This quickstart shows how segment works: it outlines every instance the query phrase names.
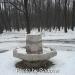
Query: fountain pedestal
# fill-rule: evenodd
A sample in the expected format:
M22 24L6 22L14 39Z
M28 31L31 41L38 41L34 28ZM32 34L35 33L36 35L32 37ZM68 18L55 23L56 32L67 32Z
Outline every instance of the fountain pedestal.
M39 34L34 34L36 35L32 34L28 34L26 37L26 52L29 54L42 54L43 50L42 49L42 36Z

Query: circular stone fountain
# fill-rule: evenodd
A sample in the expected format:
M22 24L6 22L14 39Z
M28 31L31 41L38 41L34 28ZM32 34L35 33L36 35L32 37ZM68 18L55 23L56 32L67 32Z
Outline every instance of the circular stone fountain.
M43 53L41 54L28 54L26 53L26 49L22 48L18 48L13 51L13 56L27 61L38 61L47 60L57 55L57 52L54 50L50 48L43 48Z
M37 62L37 64L35 64L36 61L41 61L48 60L53 57L57 55L57 54L56 50L52 49L47 47L43 48L42 43L42 38L41 34L34 34L36 35L32 34L27 34L26 39L26 48L16 48L13 52L13 56L17 58L19 58L25 61L27 61L26 65L27 64L28 65L29 64L37 66L35 65L39 64L41 64ZM30 62L34 62L34 63L30 63ZM42 63L44 63L43 61ZM29 63L28 64L28 62L29 62Z

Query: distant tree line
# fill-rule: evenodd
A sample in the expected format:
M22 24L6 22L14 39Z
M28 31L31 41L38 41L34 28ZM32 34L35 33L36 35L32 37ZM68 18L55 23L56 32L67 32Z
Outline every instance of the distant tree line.
M56 29L60 30L60 28L64 29L64 30L66 33L68 29L70 29L74 30L75 22L75 0L0 0L0 33L4 32L2 31L4 30L8 31L12 31L12 29L20 31L18 30L23 29L25 29L26 27L27 33L30 33L31 30L35 28L39 29L38 30L38 31L47 30L51 31L51 29Z

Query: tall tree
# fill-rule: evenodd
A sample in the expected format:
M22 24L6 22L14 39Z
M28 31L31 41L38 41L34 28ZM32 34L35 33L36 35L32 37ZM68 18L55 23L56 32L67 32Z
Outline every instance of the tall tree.
M30 23L29 25L30 21L29 23L29 17L27 5L28 5L28 0L24 0L24 4L25 12L24 14L26 18L26 30L28 35L30 32Z
M64 7L64 20L65 26L64 27L66 33L67 31L67 0L65 0Z
M73 4L72 13L72 22L71 29L74 30L75 22L75 0L73 0Z
M2 15L1 4L1 2L0 5L0 34L3 33L4 27L4 26L2 22L2 20L3 16L2 17L3 13Z

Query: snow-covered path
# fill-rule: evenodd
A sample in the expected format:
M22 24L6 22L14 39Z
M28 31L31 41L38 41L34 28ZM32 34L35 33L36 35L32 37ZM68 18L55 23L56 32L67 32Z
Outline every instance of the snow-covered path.
M75 68L75 31L71 32L73 31L69 31L68 33L60 32L42 32L43 46L52 48L56 49L58 54L57 55L57 56L49 60L52 61L55 65L54 64L51 68L50 67L48 72L35 72L27 73L23 71L17 71L17 69L15 67L15 63L19 61L19 59L14 58L12 52L13 49L19 47L23 47L27 44L25 43L26 39L26 36L25 31L16 32L18 31L14 32L5 32L2 34L0 34L0 75L31 75L29 74L34 75L39 75L41 74L46 75L44 74L51 75L75 75L75 70L74 72ZM51 71L56 71L54 72L59 71L56 73L52 72L51 74ZM4 52L4 53L2 52L3 50Z

